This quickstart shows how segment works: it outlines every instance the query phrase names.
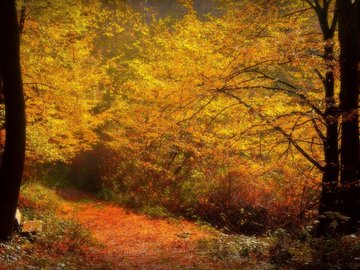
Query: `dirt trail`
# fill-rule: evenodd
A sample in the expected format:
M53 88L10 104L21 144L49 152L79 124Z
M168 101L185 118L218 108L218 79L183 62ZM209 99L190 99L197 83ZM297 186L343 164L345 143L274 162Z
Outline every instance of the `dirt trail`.
M80 195L79 193L66 191L68 192L60 194L66 201L62 204L61 210L62 214L77 220L89 230L100 245L94 252L102 254L105 258L111 262L113 269L230 269L228 264L226 267L223 262L215 261L211 258L201 254L197 249L197 240L205 238L214 237L214 234L201 229L198 225L185 221L175 221L163 219L153 219L140 214L129 212L122 208L113 204L96 200L85 195Z

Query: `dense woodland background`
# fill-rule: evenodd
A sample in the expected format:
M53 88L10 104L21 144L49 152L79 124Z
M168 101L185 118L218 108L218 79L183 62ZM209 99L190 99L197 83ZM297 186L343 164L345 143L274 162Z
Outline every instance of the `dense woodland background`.
M317 210L321 173L315 164L323 164L322 141L315 128L323 129L323 124L310 103L322 110L324 106L323 86L315 71L325 72L326 67L322 58L324 44L316 15L302 2L215 2L205 5L208 10L190 2L156 2L130 4L120 1L111 2L91 1L87 3L68 1L30 1L26 7L22 38L24 84L26 96L28 135L26 177L51 180L59 184L66 180L87 190L113 197L132 207L145 207L192 217L199 217L231 231L257 230L294 225L311 217ZM284 135L282 130L315 161L310 163ZM298 91L307 96L307 101L298 96Z
M330 64L335 76L335 91L339 90L338 46L335 39L326 41L315 12L305 1L277 1L273 2L251 1L214 1L210 2L172 1L98 1L60 1L20 1L22 60L27 112L27 151L25 179L37 178L63 185L64 180L92 192L99 192L106 197L113 197L132 207L147 207L191 217L199 217L231 231L240 231L253 221L261 232L269 228L296 225L311 218L317 211L322 169L324 165L324 139L326 125L322 116L326 109L323 83L319 77L326 73ZM323 55L329 41L334 52L332 63L325 63Z
M297 232L320 218L320 234L328 234L347 221L347 216L358 220L359 191L357 186L351 193L346 193L359 178L359 140L358 103L347 105L346 100L358 100L358 92L351 97L345 95L341 82L341 42L338 38L338 20L347 16L345 11L335 11L335 1L272 0L268 1L237 1L225 0L199 1L181 0L176 1L56 0L22 0L17 2L27 122L26 160L23 183L39 182L56 189L75 187L94 194L99 197L156 217L180 216L190 220L206 222L227 233L263 234L281 228ZM5 139L5 109L1 104L1 144ZM359 45L358 27L348 31ZM357 128L357 133L345 128L350 122ZM355 1L353 13L360 9L359 1ZM354 62L358 63L360 53L354 53ZM357 149L346 143L357 141ZM347 186L334 195L340 185Z

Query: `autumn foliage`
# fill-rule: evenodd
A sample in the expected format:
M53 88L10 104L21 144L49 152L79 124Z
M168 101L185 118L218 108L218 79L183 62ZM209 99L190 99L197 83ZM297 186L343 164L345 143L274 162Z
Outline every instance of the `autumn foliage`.
M324 156L324 137L326 126L322 113L326 108L323 91L323 84L318 75L328 72L321 55L325 44L316 15L301 1L211 1L206 9L189 1L175 1L176 11L162 9L160 4L146 5L123 1L78 1L56 0L50 1L27 1L22 35L22 56L27 112L28 135L26 174L27 179L46 178L47 182L73 185L129 207L157 215L180 215L190 219L206 221L228 232L261 233L278 227L297 228L313 218L317 212L321 175L326 164ZM340 75L337 64L332 64L335 77ZM334 41L334 62L337 58L338 44ZM339 82L335 81L335 93L339 91Z

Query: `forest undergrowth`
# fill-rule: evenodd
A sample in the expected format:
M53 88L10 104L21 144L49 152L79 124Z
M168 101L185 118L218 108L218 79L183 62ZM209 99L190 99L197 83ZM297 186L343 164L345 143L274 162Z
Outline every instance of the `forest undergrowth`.
M360 269L360 236L356 234L337 238L315 238L311 236L309 229L293 234L281 229L258 236L249 236L238 234L226 234L208 225L186 221L182 218L172 217L156 217L135 212L131 209L122 207L113 202L99 200L95 196L73 189L56 189L47 187L35 182L30 182L23 185L20 207L25 219L41 219L45 228L40 234L27 237L17 236L10 242L0 244L0 269L165 269Z

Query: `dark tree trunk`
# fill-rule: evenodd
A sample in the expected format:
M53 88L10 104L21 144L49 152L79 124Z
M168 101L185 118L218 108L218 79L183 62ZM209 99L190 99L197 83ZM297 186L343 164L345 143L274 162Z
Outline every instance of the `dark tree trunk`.
M359 10L360 0L338 0L336 4L339 16L339 26L340 60L341 86L340 91L340 108L342 120L341 134L342 132L341 143L341 192L340 213L350 218L350 225L346 228L352 230L360 219L360 209L359 165L359 117L358 113L359 99L359 78L358 74L359 56L359 16L360 18Z
M322 180L322 189L319 204L319 211L320 223L317 229L318 235L326 234L331 223L330 219L326 217L326 212L336 211L336 204L338 192L339 174L340 167L339 164L339 156L338 135L339 115L338 108L335 97L335 75L334 77L335 67L334 43L335 29L337 22L337 16L335 12L331 23L329 20L329 6L323 6L315 4L313 7L315 9L323 35L323 39L325 43L324 50L324 57L326 69L326 73L325 76L319 75L323 82L325 94L325 100L326 108L324 114L325 118L326 132L324 140L324 153L325 163Z
M335 99L334 94L334 47L333 43L334 31L324 36L326 41L325 50L325 58L327 70L324 81L326 108L325 114L326 120L326 137L324 143L325 166L322 181L322 191L319 206L319 214L322 215L326 212L335 210L335 206L338 182L339 178L339 160L338 137L338 110Z
M1 162L0 173L0 240L6 240L13 234L14 220L23 170L25 147L25 110L21 75L19 54L19 35L16 15L15 0L1 0L0 3L0 70L3 83L3 92L6 114L5 118L6 138L4 150Z

